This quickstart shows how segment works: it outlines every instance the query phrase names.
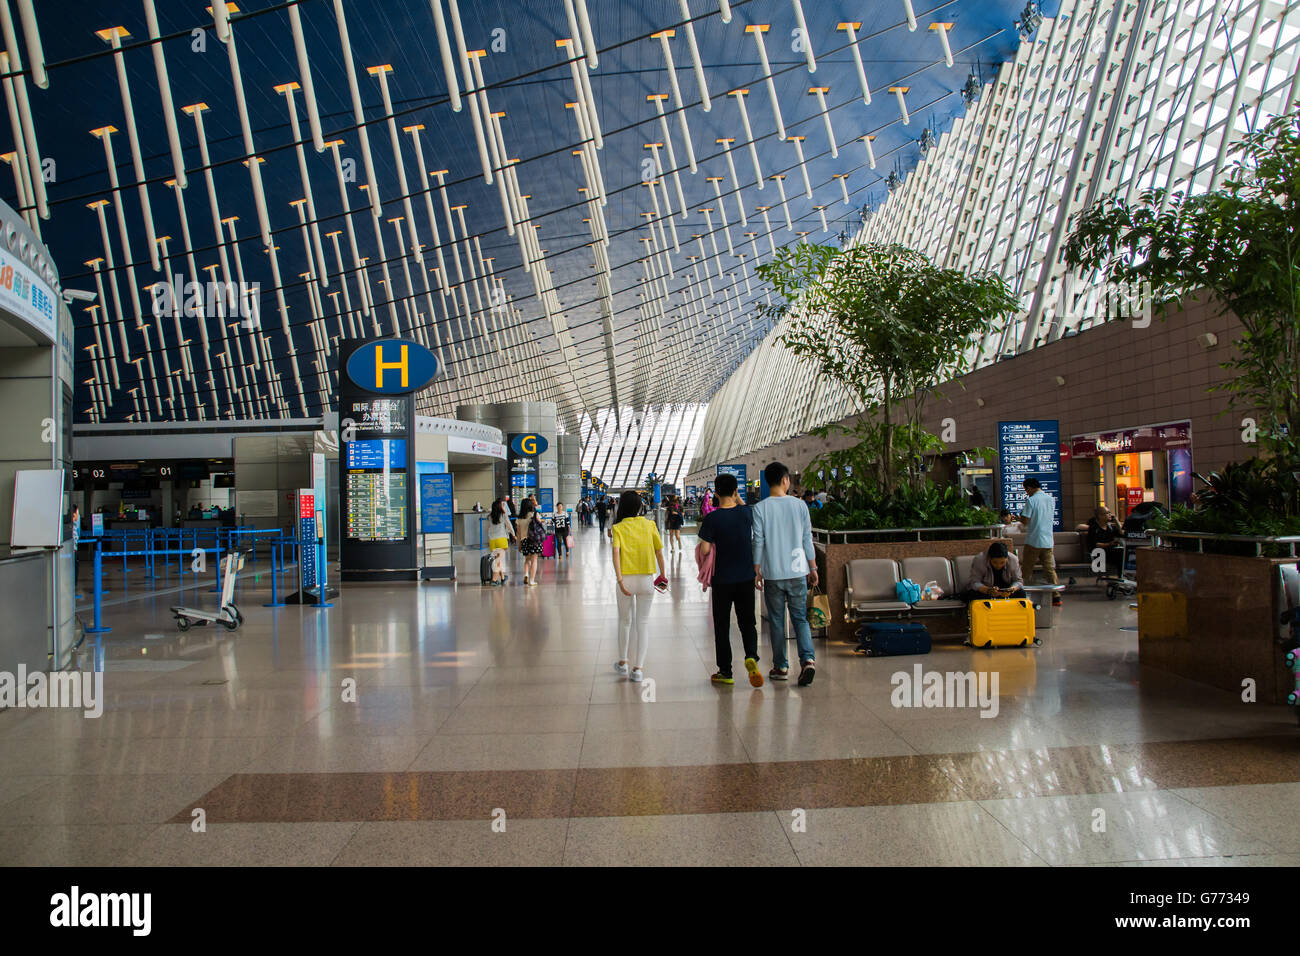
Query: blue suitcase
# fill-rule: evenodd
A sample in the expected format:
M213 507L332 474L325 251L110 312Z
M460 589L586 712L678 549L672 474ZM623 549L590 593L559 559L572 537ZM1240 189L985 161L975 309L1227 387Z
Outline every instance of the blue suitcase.
M856 632L859 642L854 651L871 656L889 656L922 654L929 653L931 649L931 637L925 626L916 622L876 622L866 624Z

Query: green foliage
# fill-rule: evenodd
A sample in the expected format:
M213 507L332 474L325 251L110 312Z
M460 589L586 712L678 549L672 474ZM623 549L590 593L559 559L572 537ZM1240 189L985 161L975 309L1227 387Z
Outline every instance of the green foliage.
M1276 458L1230 463L1220 472L1196 476L1204 487L1198 492L1196 508L1177 506L1169 516L1157 516L1150 521L1153 528L1160 530L1232 535L1275 536L1300 535L1300 480ZM1253 553L1253 548L1242 552Z
M1234 161L1220 189L1193 197L1154 188L1131 202L1115 195L1084 211L1066 246L1066 262L1087 272L1099 270L1109 282L1149 284L1154 307L1164 317L1189 296L1205 289L1240 320L1242 332L1236 355L1222 364L1234 377L1222 386L1236 404L1261 409L1260 437L1267 451L1294 466L1300 462L1300 244L1300 116L1300 112L1277 118L1236 145Z
M924 478L920 459L896 458L897 473L907 477L891 493L880 479L883 453L882 425L864 420L849 426L835 424L812 430L813 435L824 438L834 434L858 438L856 443L846 448L825 453L812 461L801 473L804 487L827 492L832 498L816 515L813 523L828 530L947 527L997 524L996 514L988 509L974 508L956 487L939 488ZM905 442L928 455L944 451L940 439L914 425L895 426ZM971 454L992 456L992 449L977 449Z
M957 487L940 488L927 481L918 486L904 485L891 494L877 490L850 500L833 500L815 516L814 525L829 530L873 529L894 528L963 527L998 524L996 515L988 509L972 507Z
M865 424L856 433L862 447L854 454L874 456L874 462L859 460L853 476L870 477L887 497L905 484L917 489L925 485L917 465L925 453L943 449L942 443L920 426L925 398L939 384L970 369L979 341L1018 309L1018 302L1001 277L991 273L973 275L938 267L924 255L900 245L865 244L842 249L799 242L781 249L774 259L758 268L759 275L771 285L781 301L766 311L770 318L789 321L779 341L796 356L815 365L819 374L838 383L856 397L863 408Z

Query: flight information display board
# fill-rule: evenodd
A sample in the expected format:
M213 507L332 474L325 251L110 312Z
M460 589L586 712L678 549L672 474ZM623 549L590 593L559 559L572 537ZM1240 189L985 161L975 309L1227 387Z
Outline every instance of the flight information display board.
M377 439L350 442L346 444L346 469L405 469L407 461L406 439Z
M346 534L349 539L360 541L402 541L408 536L407 511L407 473L403 471L384 471L351 471L346 474L347 492Z

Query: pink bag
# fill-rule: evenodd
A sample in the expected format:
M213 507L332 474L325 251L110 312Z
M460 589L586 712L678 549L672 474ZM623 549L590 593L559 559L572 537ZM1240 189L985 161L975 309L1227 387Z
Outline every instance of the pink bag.
M574 547L574 539L572 535L566 535L566 547L571 551Z
M542 556L549 558L555 556L555 536L552 533L544 538L543 543Z
M716 548L711 548L707 556L702 555L702 541L696 544L696 558L698 569L697 579L702 585L702 590L707 591L710 587L715 565Z

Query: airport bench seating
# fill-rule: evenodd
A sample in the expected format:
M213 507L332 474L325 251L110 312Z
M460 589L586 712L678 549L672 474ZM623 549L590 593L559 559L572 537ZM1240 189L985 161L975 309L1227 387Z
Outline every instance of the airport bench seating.
M868 558L851 560L846 566L846 586L844 598L845 620L851 623L866 620L910 617L916 614L952 613L965 610L966 604L955 596L968 578L974 555L950 559L940 556L912 556L899 561L889 558ZM934 600L922 600L912 603L899 600L896 591L897 582L907 577L923 587L929 581L935 581L943 592L944 597Z

